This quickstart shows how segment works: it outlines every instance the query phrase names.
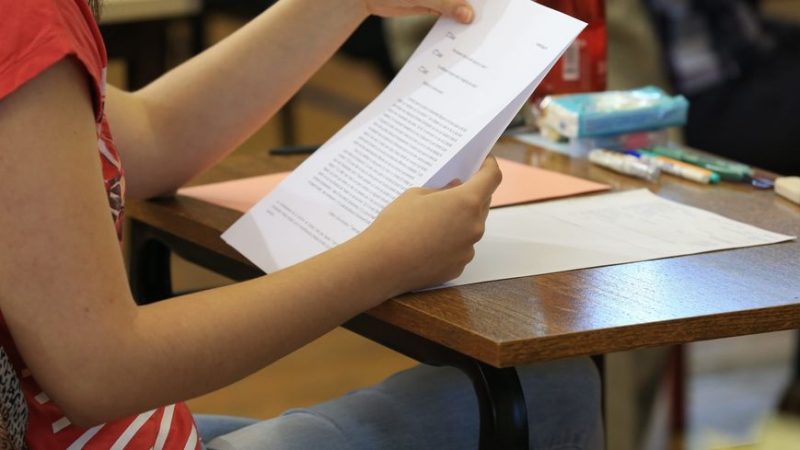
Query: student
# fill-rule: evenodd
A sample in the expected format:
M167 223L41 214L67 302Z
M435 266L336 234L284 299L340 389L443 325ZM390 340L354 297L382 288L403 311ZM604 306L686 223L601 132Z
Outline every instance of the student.
M798 134L794 119L800 111L800 95L796 87L796 81L800 75L800 26L790 21L769 19L761 12L762 0L643 0L650 12L652 22L661 42L670 80L676 91L687 96L691 104L685 133L688 144L729 158L787 175L800 173L800 154L797 150Z
M271 449L476 448L478 432L477 403L466 378L454 370L421 366L397 375L376 387L263 422L201 418L196 423L182 401L232 383L309 342L357 314L403 292L444 282L458 275L473 255L473 244L481 237L491 195L501 179L495 160L490 159L465 183L440 190L411 189L388 206L368 229L350 241L308 261L259 279L137 307L129 290L119 244L125 197L145 198L167 195L237 146L276 111L368 15L444 14L469 23L474 13L464 0L282 0L229 38L137 92L129 93L105 85L105 53L92 10L85 0L0 0L0 295L1 447L6 448L201 448L200 434L211 448L267 448ZM586 359L521 368L531 423L532 448L601 448L597 373Z

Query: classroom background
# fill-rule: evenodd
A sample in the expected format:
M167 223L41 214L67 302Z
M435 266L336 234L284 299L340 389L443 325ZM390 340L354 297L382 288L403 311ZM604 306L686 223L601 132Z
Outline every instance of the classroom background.
M608 395L615 400L615 410L609 412L609 448L616 450L678 448L677 441L689 449L757 449L769 444L800 449L800 422L781 422L775 408L792 376L797 334L791 331L691 344L685 350L687 374L685 382L684 434L678 437L669 434L671 408L668 349L642 350L609 358L616 375L609 377ZM373 19L301 91L289 105L230 157L265 154L269 149L284 145L321 144L380 93L398 63L413 45L414 27L425 27L414 23L386 24ZM238 383L188 403L195 412L269 418L289 408L317 403L377 381L416 362L345 330L339 329ZM136 88L160 72L231 33L262 7L264 2L179 0L107 0L102 24L110 52L109 83ZM608 89L624 89L650 84L670 88L655 36L643 24L644 11L639 0L608 0L606 12L609 25ZM173 286L179 293L225 284L231 281L173 257ZM800 24L800 2L793 0L765 0L764 13L788 22ZM200 185L205 181L202 175L191 182ZM133 31L144 39L131 39Z

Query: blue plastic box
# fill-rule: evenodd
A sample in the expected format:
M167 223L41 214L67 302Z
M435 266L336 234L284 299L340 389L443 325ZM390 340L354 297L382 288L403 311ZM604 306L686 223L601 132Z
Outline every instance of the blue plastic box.
M551 96L545 98L542 102L542 124L569 138L600 137L647 130L653 130L684 125L687 118L689 103L684 96L670 96L657 87L649 86L633 90Z

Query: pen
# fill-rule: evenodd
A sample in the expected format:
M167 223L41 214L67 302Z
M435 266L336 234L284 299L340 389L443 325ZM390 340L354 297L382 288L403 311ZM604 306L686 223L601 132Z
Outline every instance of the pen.
M753 176L754 172L752 168L744 164L734 162L715 157L707 156L677 148L665 147L656 147L652 149L653 153L687 163L702 167L718 174L722 180L733 181L743 181L750 180Z
M270 155L292 155L311 154L319 148L319 145L297 145L293 146L287 146L277 147L273 148L269 151Z
M625 153L651 161L659 167L662 171L682 178L700 183L709 184L717 184L720 180L720 175L713 171L664 156L658 155L652 152L641 150L633 150Z
M658 166L647 162L632 155L628 155L603 149L594 149L588 153L588 159L593 163L620 173L637 177L650 181L656 180L660 174L660 170Z

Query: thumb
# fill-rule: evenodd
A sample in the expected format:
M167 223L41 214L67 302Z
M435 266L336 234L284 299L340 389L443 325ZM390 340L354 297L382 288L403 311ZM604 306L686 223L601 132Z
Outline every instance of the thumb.
M466 189L474 190L480 195L489 195L495 191L499 185L502 179L502 175L497 162L494 156L488 156L481 167L470 179L465 182L461 188Z

